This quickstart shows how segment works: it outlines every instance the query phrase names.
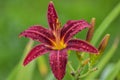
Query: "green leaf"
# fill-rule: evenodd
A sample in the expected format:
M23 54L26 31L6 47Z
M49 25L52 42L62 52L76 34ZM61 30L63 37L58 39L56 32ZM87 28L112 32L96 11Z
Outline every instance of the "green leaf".
M108 63L106 67L105 65L105 67L102 72L101 71L100 78L98 79L102 80L106 80L106 78L112 70L115 64L116 63L109 63L109 65Z
M107 77L105 80L114 80L117 75L120 71L120 59L114 66L114 67L111 72Z
M97 42L97 40L98 42L100 38L104 32L109 26L116 18L119 14L120 16L120 3L118 3L118 4L110 13L109 15L108 13L108 15L103 21L100 26L99 26L95 32L92 40L91 43L95 45Z
M30 40L27 45L24 51L23 57L21 59L19 63L14 69L10 75L8 76L7 80L32 80L32 76L35 66L35 62L31 62L31 63L24 67L23 64L22 64L24 59L27 54L31 49L33 44L33 42L34 41Z

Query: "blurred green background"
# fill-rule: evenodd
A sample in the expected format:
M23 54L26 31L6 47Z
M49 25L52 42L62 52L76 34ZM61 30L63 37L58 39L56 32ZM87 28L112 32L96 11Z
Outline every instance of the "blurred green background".
M19 33L26 29L30 26L37 24L44 25L42 26L48 27L47 19L46 17L47 7L50 0L0 0L0 80L5 80L7 77L18 63L20 59L23 54L23 49L24 51L25 46L29 39L22 38L18 38ZM90 22L90 19L93 17L97 18L96 19L96 23L95 30L99 26L104 19L120 1L118 0L53 0L54 4L59 16L62 26L68 20L75 19L73 20L84 19ZM120 15L112 22L107 30L106 30L101 38L101 40L103 36L108 33L111 35L109 43L106 50L107 51L112 44L114 40L116 37L120 37ZM119 44L117 51L113 54L115 55L111 58L110 63L114 63L115 62L119 59L120 55L119 48L120 50L120 46ZM86 31L88 30L85 30L83 31L76 36L83 39L85 39ZM39 74L36 69L34 80L40 80ZM48 55L44 56L46 57L47 65L49 65L48 60ZM70 55L70 60L77 60L72 58L77 58L75 57L71 57ZM50 72L50 67L48 67L49 69ZM71 55L75 56L74 54ZM97 44L96 47L98 46Z

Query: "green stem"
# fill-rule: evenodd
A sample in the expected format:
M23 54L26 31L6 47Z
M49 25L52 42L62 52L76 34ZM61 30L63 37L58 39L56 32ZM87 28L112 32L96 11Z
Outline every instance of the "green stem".
M92 68L94 69L89 69L88 72L87 72L79 77L80 78L86 77L88 75L92 72L97 70L97 68Z
M90 69L89 71L79 77L80 78L82 78L88 75L92 72Z
M75 70L72 66L70 62L68 62L68 64L69 68L73 71L71 72L75 72Z

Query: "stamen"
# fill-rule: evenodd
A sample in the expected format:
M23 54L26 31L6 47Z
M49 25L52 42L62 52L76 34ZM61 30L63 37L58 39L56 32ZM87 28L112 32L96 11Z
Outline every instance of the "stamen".
M61 42L60 35L60 27L61 25L58 19L56 19L56 25L53 25L57 28L54 30L55 41L56 45L55 43L54 48L55 49L59 50L65 48L66 46L62 40Z

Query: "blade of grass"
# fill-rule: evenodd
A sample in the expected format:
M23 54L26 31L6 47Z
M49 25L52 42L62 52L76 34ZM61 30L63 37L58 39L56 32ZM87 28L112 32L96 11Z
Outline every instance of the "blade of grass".
M24 51L23 57L21 59L18 65L16 66L8 77L7 80L31 80L32 78L32 74L34 70L35 64L36 63L32 62L25 67L22 65L24 59L27 54L31 49L33 44L33 42L34 41L30 40L27 45Z
M114 66L113 70L111 72L107 77L105 80L114 80L117 75L120 71L120 59Z
M108 63L106 67L105 65L105 68L103 70L100 74L100 78L98 79L102 80L106 80L106 78L109 74L110 72L111 74L111 70L112 71L115 64L116 63L109 63L109 65Z
M91 42L94 46L100 38L103 33L109 26L116 18L119 14L120 16L120 1L115 8L109 13L111 14L108 14L108 15L103 21L99 27L97 29L94 34L93 38Z
M110 49L103 57L102 59L101 57L101 59L97 65L98 69L98 70L92 73L85 78L85 80L94 80L94 78L96 78L102 70L106 64L107 64L110 59L114 54L118 46L119 40L117 38L114 43Z

